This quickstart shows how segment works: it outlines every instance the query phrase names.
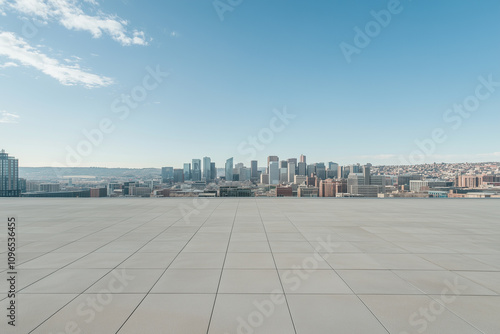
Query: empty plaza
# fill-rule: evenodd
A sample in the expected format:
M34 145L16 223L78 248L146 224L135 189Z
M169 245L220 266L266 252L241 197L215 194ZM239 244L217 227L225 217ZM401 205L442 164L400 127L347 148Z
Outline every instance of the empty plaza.
M211 198L140 198L62 199L13 198L0 200L2 226L0 244L1 264L0 298L3 312L0 333L207 333L211 334L240 333L300 334L343 333L454 333L500 333L500 201L493 199L395 199ZM14 217L16 222L14 269L8 267L8 217ZM8 324L9 306L15 300L15 327ZM15 274L14 284L8 280L13 270ZM16 297L8 295L13 285Z

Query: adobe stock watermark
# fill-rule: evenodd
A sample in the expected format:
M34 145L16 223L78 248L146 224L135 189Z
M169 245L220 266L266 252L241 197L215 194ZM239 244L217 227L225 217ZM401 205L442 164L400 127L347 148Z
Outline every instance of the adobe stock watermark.
M237 150L240 155L245 156L250 160L254 159L257 155L257 152L265 149L274 139L276 134L284 131L291 121L296 118L296 115L288 113L286 106L280 111L274 108L273 112L275 116L270 119L268 126L263 128L255 135L248 136L246 140L243 141L238 145Z
M400 14L404 9L399 0L389 0L387 4L387 9L383 9L379 11L373 10L369 12L373 19L366 23L363 29L357 26L356 25L353 29L355 33L353 40L353 45L343 41L339 45L340 48L348 64L352 62L352 56L355 54L359 55L371 42L375 38L382 32L383 28L385 28L391 23L393 16Z
M444 305L452 303L456 300L457 296L461 295L468 287L465 285L460 285L458 281L458 276L456 276L453 282L446 280L444 282L445 287L443 288L439 297L439 301L433 300L430 301L427 307L421 307L416 311L410 315L408 319L410 326L414 327L418 333L424 333L431 323L435 321L439 315L443 313L446 309ZM402 331L398 334L410 334L408 331Z
M182 218L186 225L192 224L191 223L191 216L196 216L200 214L200 210L201 210L207 207L209 203L209 199L205 197L194 197L192 201L192 205L181 204L179 205L179 209L183 218Z
M21 32L24 38L30 39L33 38L37 36L39 32L39 28L41 28L47 24L43 22L35 19L28 20L27 18L22 18L23 24L21 28Z
M292 265L292 269L284 272L282 276L282 280L283 286L288 286L291 291L295 291L310 277L311 273L315 271L319 268L320 262L324 262L335 250L339 246L331 238L329 234L326 239L316 238L319 244L315 249L316 253L311 256L304 258L300 264ZM281 290L275 288L269 295L267 299L254 301L252 305L256 308L245 317L239 316L236 319L238 323L236 330L236 334L253 334L260 327L264 324L265 320L269 318L274 314L276 307L282 304L286 301ZM325 252L321 256L320 252ZM226 332L225 334L230 334Z
M112 276L109 280L106 288L100 290L96 296L90 295L76 307L76 313L81 321L69 320L64 325L64 329L56 332L57 333L49 332L49 334L80 334L88 332L82 329L83 326L92 322L105 308L108 305L113 301L113 294L121 293L135 277L127 274L125 269L121 269L121 273L116 269L111 272Z
M474 112L478 110L482 102L490 98L500 86L500 82L494 80L493 75L489 74L486 78L482 76L478 77L479 84L475 88L474 93L465 97L461 103L456 103L450 108L445 111L442 116L445 123L450 124L451 130L456 131L462 126L464 119L468 119ZM407 157L401 155L399 158L402 165L412 165L425 163L426 157L432 156L435 152L438 145L444 143L448 138L447 131L442 127L437 127L432 130L430 136L421 140L417 139L414 142L418 148L410 153Z
M244 0L214 0L212 4L220 20L220 21L224 21L224 14L227 12L232 12L233 10L244 2Z
M110 106L111 113L119 120L114 120L109 117L105 117L100 120L95 128L82 130L83 138L74 146L67 145L65 149L66 151L65 163L54 162L52 167L56 168L65 167L76 167L80 165L85 157L87 157L93 153L94 149L100 146L104 142L105 136L110 134L116 129L117 121L124 121L130 116L131 112L139 107L153 90L157 89L164 80L170 74L161 70L159 65L154 69L149 66L145 68L147 74L143 78L141 84L134 86L127 95L123 93L112 102Z

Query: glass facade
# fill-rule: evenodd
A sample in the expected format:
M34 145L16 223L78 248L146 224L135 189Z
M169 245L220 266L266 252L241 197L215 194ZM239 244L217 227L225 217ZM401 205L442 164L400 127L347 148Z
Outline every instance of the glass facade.
M7 153L3 149L0 152L0 197L18 197L20 194L19 185L18 164L18 160L13 157L9 157Z
M162 181L163 183L167 183L173 181L174 175L174 171L173 167L162 167Z
M192 174L191 176L193 181L201 181L201 176L202 178L201 171L201 160L199 159L192 159Z
M225 175L226 181L232 181L233 179L233 158L230 158L226 160L225 169Z

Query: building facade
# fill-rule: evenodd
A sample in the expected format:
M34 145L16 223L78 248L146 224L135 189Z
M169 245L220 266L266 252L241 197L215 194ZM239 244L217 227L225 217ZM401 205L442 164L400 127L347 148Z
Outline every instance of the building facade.
M3 148L0 152L0 197L16 197L20 196L19 178L18 169L18 160L13 157L9 157Z
M227 158L225 165L225 179L230 182L233 181L233 159L232 157L228 159Z

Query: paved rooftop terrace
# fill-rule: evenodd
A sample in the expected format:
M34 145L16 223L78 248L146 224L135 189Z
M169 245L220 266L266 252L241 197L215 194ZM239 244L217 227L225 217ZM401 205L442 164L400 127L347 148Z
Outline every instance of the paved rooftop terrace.
M165 333L182 334L269 333L273 334L370 333L453 333L500 333L500 200L402 199L185 199L171 198L149 199L60 199L0 198L1 221L0 264L1 333ZM7 325L8 290L7 273L7 220L8 216L17 216L16 287L16 328Z

